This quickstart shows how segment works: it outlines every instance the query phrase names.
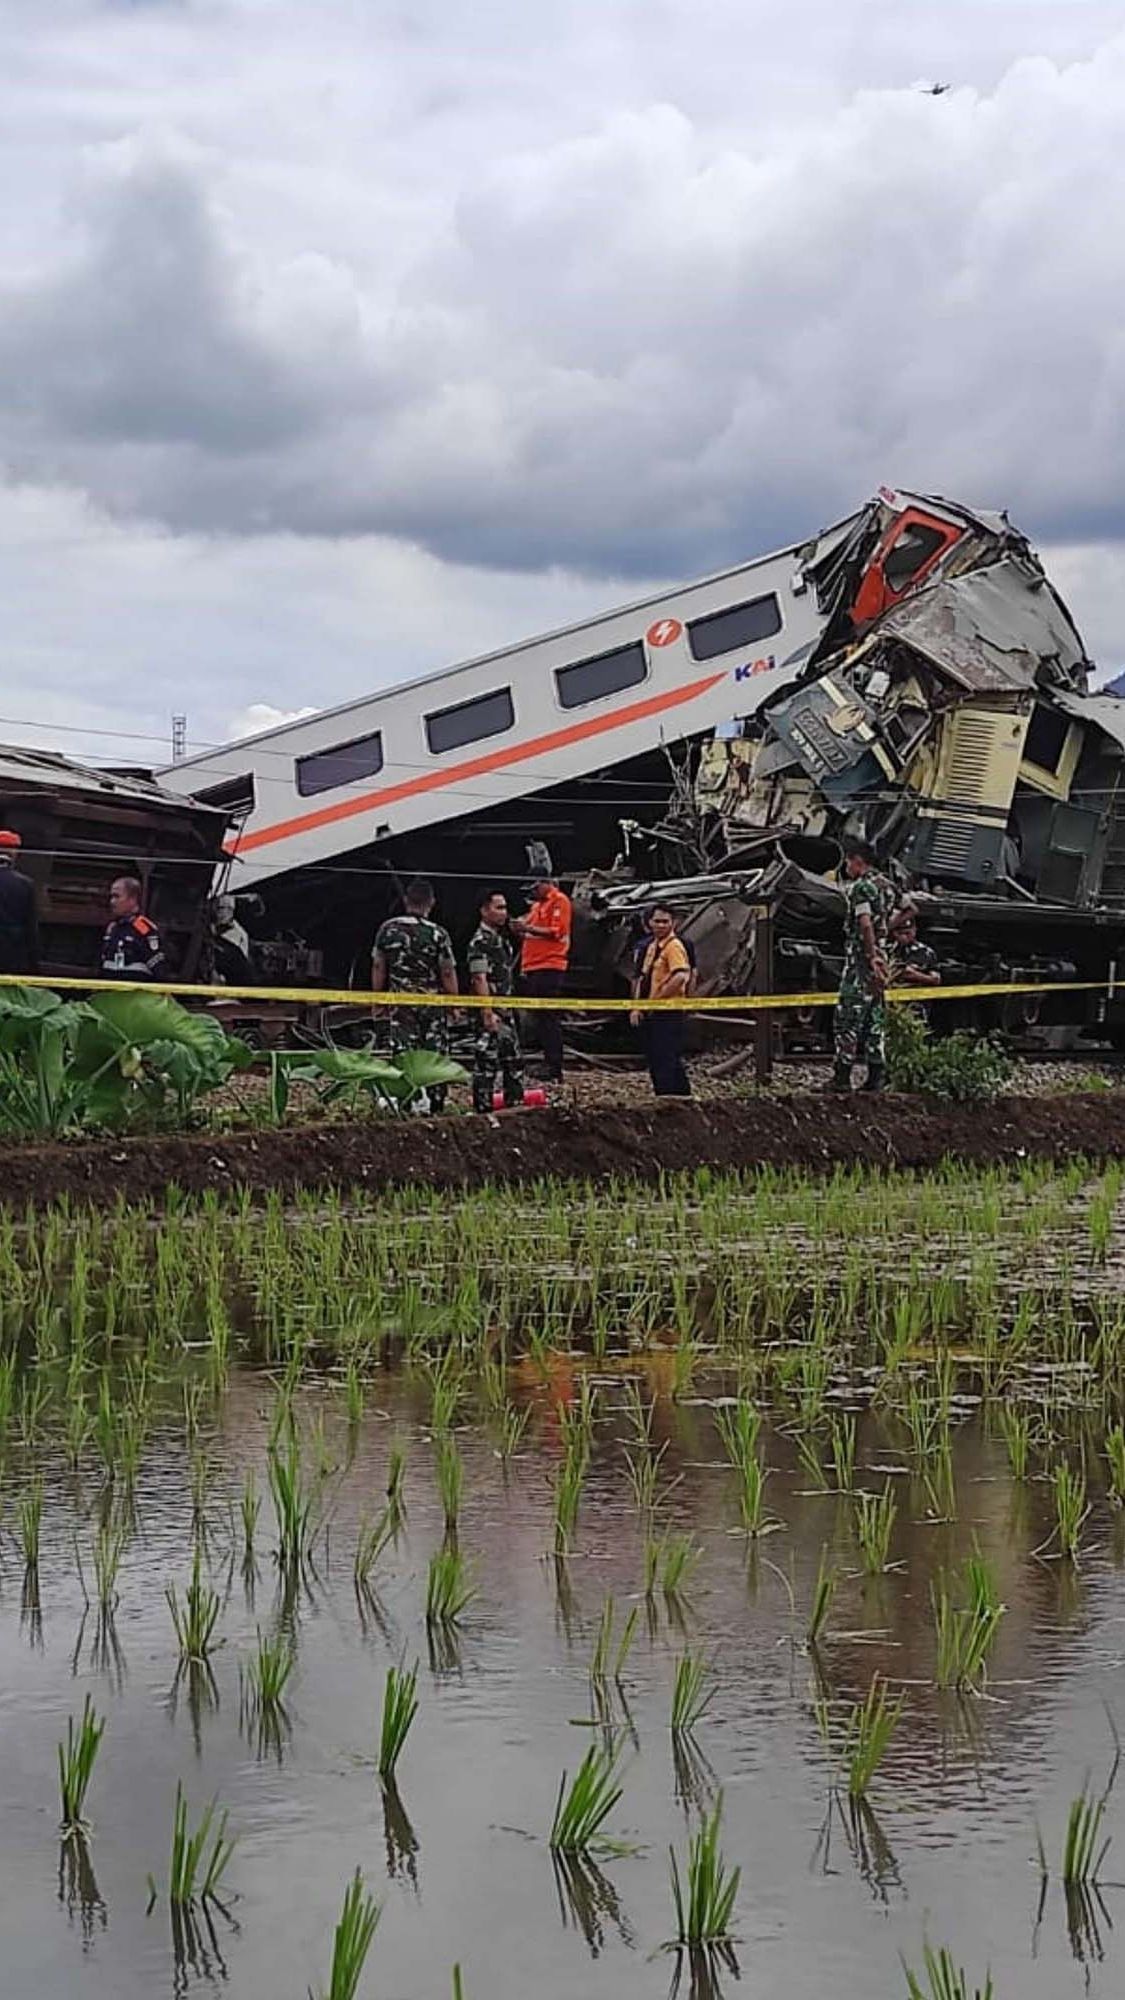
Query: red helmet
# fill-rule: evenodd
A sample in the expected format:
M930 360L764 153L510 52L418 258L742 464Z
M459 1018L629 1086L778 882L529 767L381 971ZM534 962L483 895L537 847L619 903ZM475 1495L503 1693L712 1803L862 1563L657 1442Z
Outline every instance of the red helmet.
M22 845L21 836L13 830L0 827L0 849L19 849Z

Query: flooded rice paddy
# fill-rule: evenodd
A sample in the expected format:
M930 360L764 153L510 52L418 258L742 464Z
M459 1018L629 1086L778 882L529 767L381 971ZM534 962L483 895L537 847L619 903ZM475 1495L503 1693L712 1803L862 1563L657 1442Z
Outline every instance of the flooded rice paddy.
M171 1200L162 1215L52 1213L0 1228L0 1425L3 1435L0 1720L4 1993L142 2000L159 1993L328 1993L335 1924L355 1869L382 1908L357 1994L411 2000L450 1995L457 1965L465 2000L749 1992L769 2000L905 2000L928 1941L1003 2000L1120 1992L1125 1780L1116 1782L1116 1728L1125 1716L1125 1326L1117 1174L1032 1168L1013 1176L952 1173L916 1181L685 1180L655 1192L486 1194L435 1208L424 1196L268 1206ZM679 1951L670 1868L720 1804L719 1849L740 1880L721 1941ZM211 1899L169 1900L176 1787L194 1825L213 1796L236 1843ZM559 1783L594 1748L621 1791L586 1853L551 1850ZM61 1835L57 1748L86 1701L105 1720L77 1830ZM418 1665L417 1706L388 1785L377 1771L387 1671ZM1083 1880L1063 1883L1068 1816L1084 1788L1096 1824ZM441 1552L466 1604L453 1619L426 1618ZM693 1728L671 1730L677 1668L704 1704ZM289 1666L277 1701L262 1698L271 1659Z

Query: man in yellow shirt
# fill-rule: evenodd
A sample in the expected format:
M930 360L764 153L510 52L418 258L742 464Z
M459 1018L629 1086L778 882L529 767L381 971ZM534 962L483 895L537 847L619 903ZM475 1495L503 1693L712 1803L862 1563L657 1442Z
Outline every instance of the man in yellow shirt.
M650 912L649 923L651 938L633 985L633 1000L683 998L689 984L691 967L687 950L676 934L676 921L672 910L659 904ZM684 1013L679 1011L631 1013L631 1024L642 1029L653 1092L659 1096L691 1096L691 1088L684 1062Z

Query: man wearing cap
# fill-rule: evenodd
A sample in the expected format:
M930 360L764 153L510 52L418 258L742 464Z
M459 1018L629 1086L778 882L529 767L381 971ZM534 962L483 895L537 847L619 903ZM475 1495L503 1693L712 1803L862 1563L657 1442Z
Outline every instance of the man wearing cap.
M547 870L536 870L532 880L532 906L525 916L511 919L511 927L521 938L520 970L522 990L527 996L544 1000L557 998L562 992L569 958L572 918L572 902ZM563 1076L563 1041L559 1016L554 1010L534 1010L533 1027L541 1047L547 1079L559 1083Z
M158 927L141 911L141 883L134 877L123 877L115 879L110 888L109 903L112 919L104 934L101 955L101 973L103 977L134 981L157 980L167 975Z
M22 845L21 836L13 830L0 827L0 973L35 975L39 969L38 930L35 887L33 881L16 868Z

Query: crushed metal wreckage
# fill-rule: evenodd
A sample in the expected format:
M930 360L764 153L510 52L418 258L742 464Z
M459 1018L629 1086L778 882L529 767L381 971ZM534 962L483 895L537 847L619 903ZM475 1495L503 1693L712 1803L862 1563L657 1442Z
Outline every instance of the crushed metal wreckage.
M644 911L660 896L673 902L696 949L701 992L748 991L754 983L757 911L768 910L775 922L777 985L790 990L829 990L838 980L842 898L836 879L843 837L858 835L873 842L885 871L917 904L922 932L938 950L947 979L1007 981L1102 978L1116 962L1125 931L1125 700L1087 691L1091 666L1075 624L1028 543L1002 515L976 514L945 502L884 493L827 547L818 544L802 577L827 619L823 634L783 687L751 700L678 771L669 810L655 827L626 827L626 850L613 870L588 874L575 891L612 966L626 975ZM1018 1027L1106 1020L1105 1001L1076 1004L1031 997L990 1011L990 1021ZM824 1035L827 1018L785 1017L789 1040ZM637 858L643 854L653 873L638 880Z

